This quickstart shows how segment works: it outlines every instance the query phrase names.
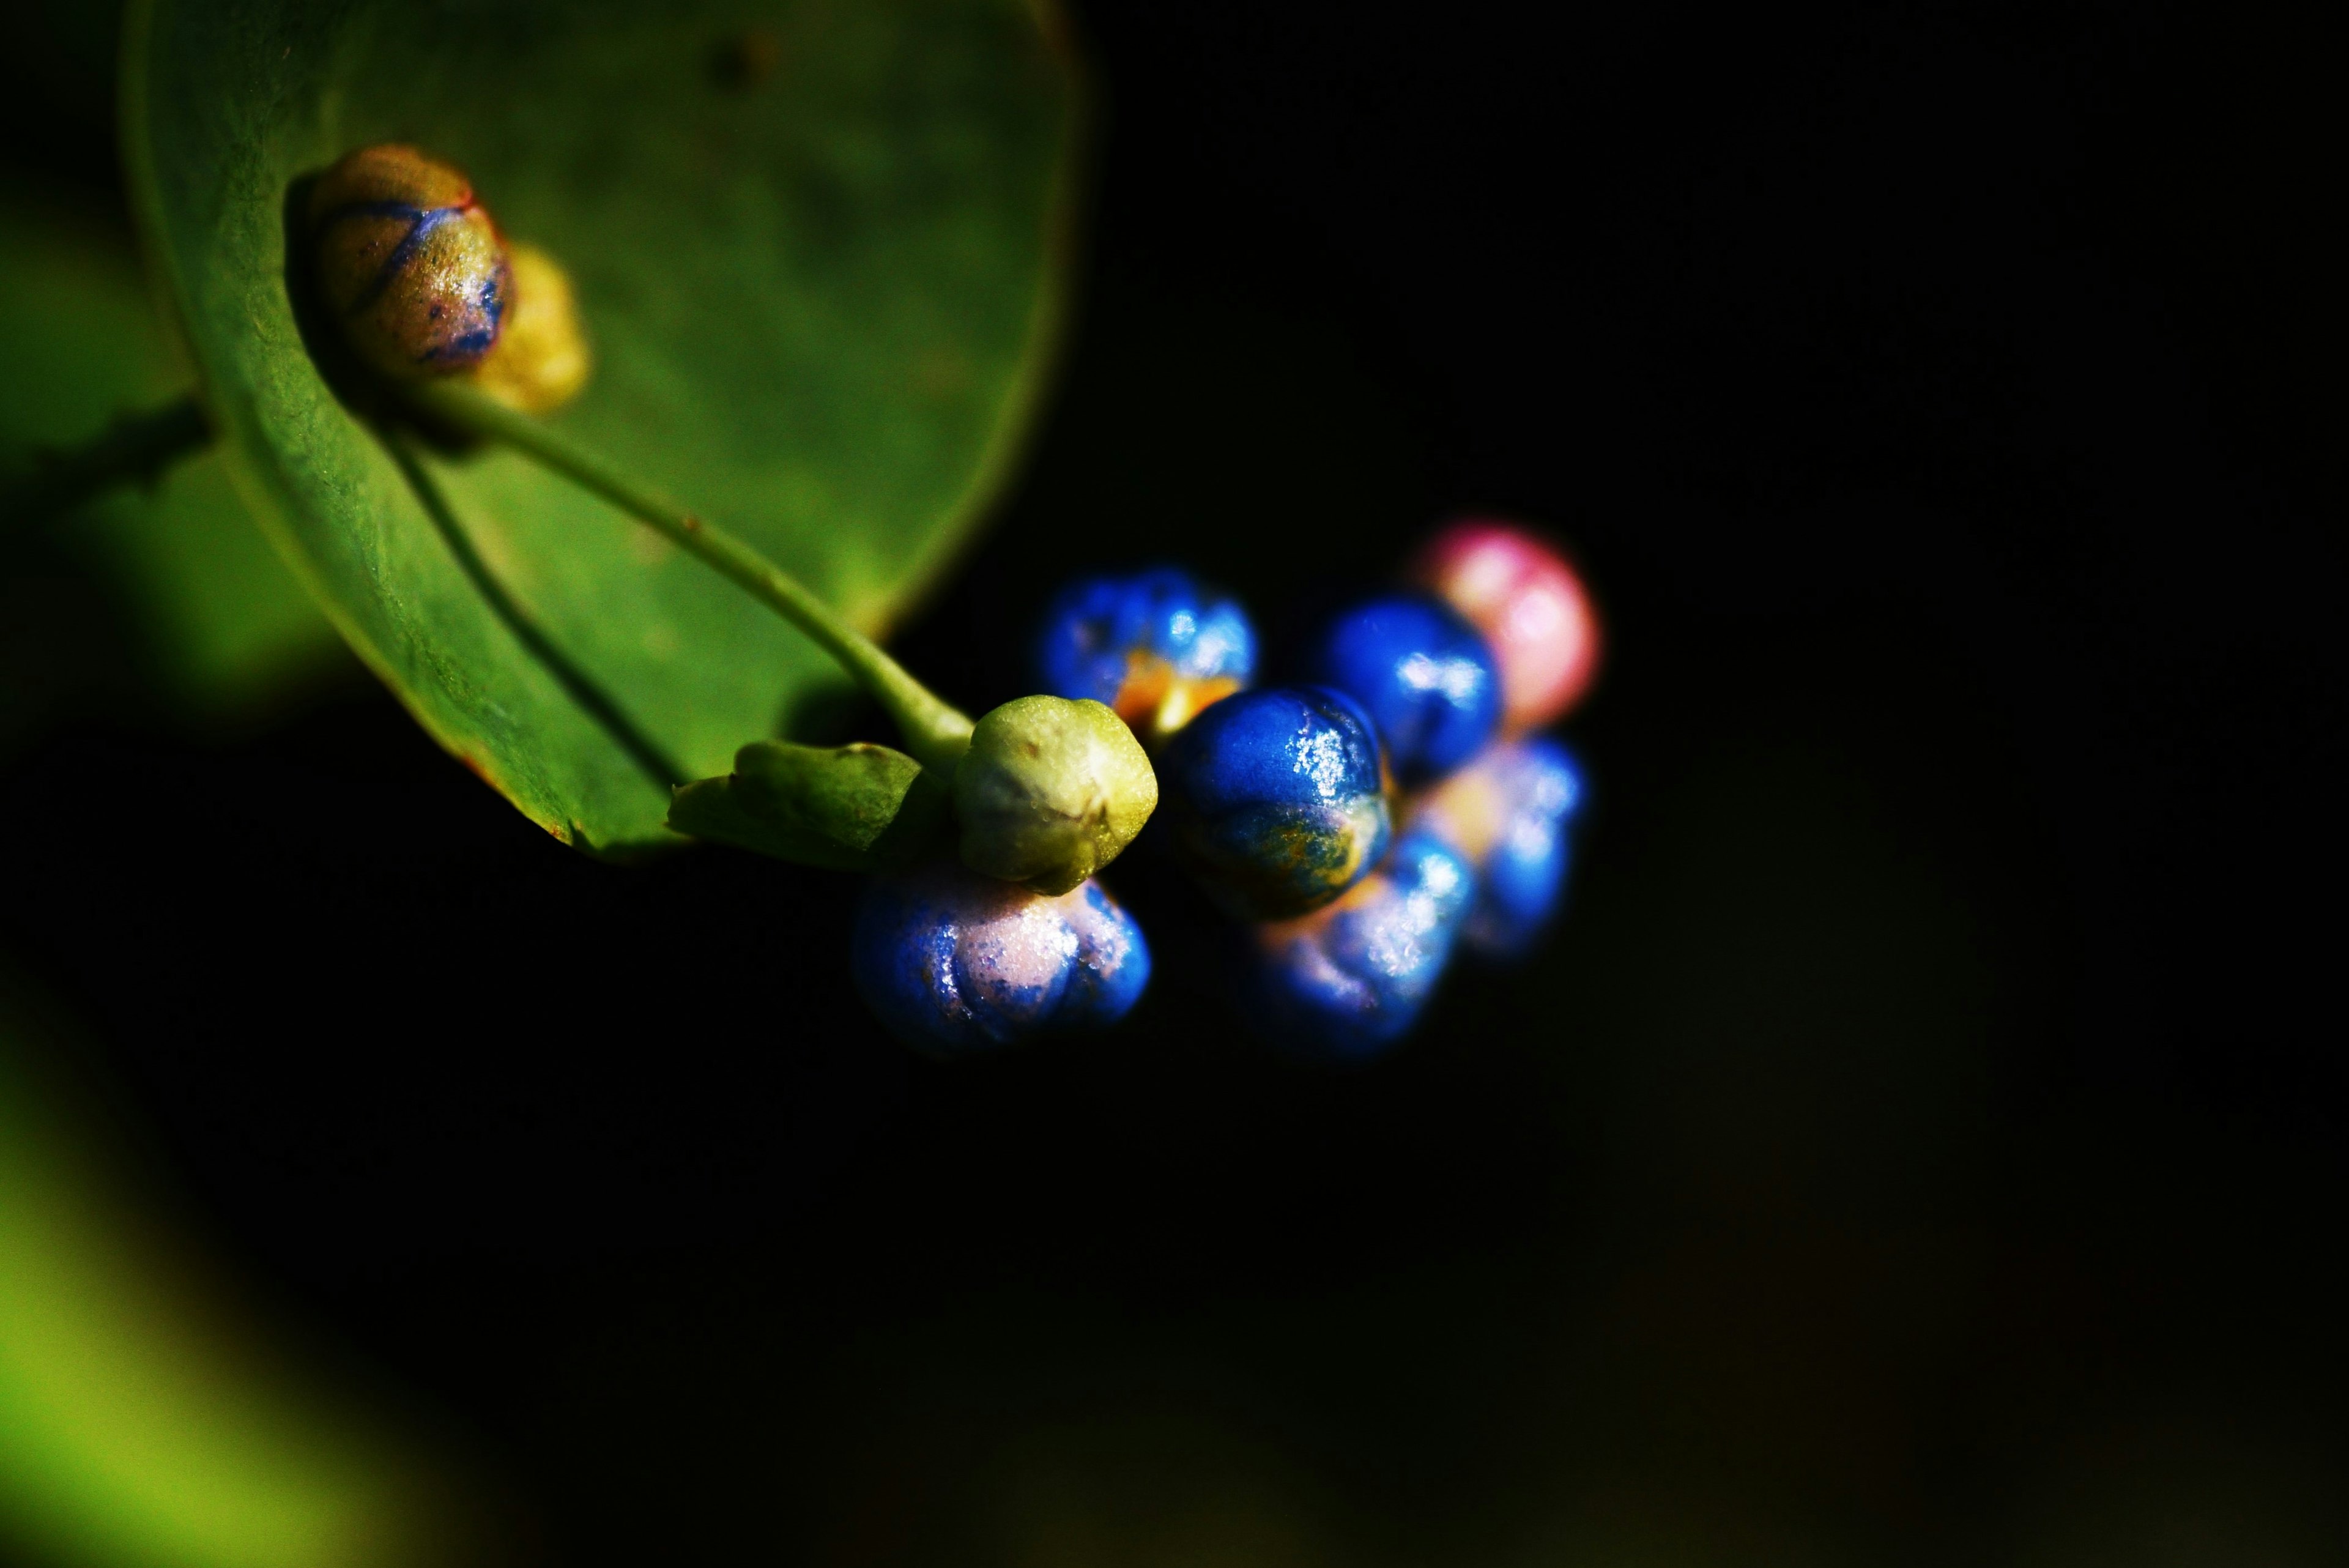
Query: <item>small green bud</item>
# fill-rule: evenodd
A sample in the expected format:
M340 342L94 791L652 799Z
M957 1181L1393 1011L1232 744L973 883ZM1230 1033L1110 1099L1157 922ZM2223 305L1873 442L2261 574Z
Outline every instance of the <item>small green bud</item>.
M1108 865L1141 830L1158 803L1158 784L1147 755L1123 720L1100 701L1034 694L999 706L979 719L954 776L955 809L961 826L960 858L971 869L1053 896L1066 893Z

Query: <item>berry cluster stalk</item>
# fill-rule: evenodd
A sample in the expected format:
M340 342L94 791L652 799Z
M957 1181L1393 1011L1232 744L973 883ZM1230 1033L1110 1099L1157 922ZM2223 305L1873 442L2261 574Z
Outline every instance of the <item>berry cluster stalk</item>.
M455 380L441 380L408 389L419 408L478 437L508 445L572 480L695 556L782 615L839 661L898 724L909 753L926 767L948 775L967 748L974 726L969 719L932 693L891 657L840 618L823 602L747 543L646 489L534 419Z

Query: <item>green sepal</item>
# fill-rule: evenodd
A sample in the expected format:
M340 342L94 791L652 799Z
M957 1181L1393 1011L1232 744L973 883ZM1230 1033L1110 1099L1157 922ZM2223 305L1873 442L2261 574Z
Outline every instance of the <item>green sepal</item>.
M913 758L888 747L861 742L830 749L770 740L743 746L736 754L733 773L677 788L667 821L671 830L821 868L867 871L900 865L922 850L945 823L949 795Z

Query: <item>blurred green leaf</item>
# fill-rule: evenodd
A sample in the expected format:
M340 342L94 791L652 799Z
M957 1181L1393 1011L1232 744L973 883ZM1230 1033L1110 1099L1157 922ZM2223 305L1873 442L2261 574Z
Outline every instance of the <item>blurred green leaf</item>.
M784 742L761 742L741 748L730 775L697 781L677 792L667 821L677 832L750 849L799 864L842 870L869 870L901 862L917 852L944 819L948 797L945 788L921 784L921 764L894 749L864 743L824 749Z
M162 1568L394 1568L491 1561L502 1545L488 1519L429 1472L418 1451L351 1400L349 1390L285 1354L282 1336L237 1304L148 1196L124 1179L119 1151L57 1066L59 1057L0 971L0 1553L9 1560Z
M573 273L599 366L589 390L555 422L631 472L741 534L875 634L946 566L1005 472L1036 394L1058 312L1074 109L1070 65L1037 12L1016 0L644 5L502 0L473 5L272 0L226 6L158 0L132 17L125 93L136 205L188 337L237 483L316 586L354 645L435 735L557 836L595 847L663 842L669 791L646 757L714 775L746 739L771 734L794 694L834 675L819 651L737 590L568 484L507 452L429 462L463 544L435 524L376 436L337 400L305 350L286 287L285 199L294 182L358 145L407 140L464 166L507 233L551 250Z
M233 715L265 702L342 657L333 629L252 523L216 458L202 456L180 463L150 488L117 490L50 524L47 534L114 585L145 645L136 655L174 701L203 716ZM187 389L190 379L175 359L124 234L19 191L0 193L0 354L11 369L0 381L0 474L26 472L41 450L67 447L96 435L118 416L166 402ZM72 648L19 646L13 663L75 659ZM0 540L9 557L21 559L36 540Z

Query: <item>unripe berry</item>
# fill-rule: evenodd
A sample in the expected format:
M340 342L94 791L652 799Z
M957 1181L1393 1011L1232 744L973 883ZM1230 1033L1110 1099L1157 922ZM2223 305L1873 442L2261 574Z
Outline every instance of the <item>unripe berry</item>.
M1045 1033L1107 1027L1128 1012L1148 983L1152 960L1141 929L1096 882L1050 898L941 860L914 871L874 877L861 899L851 938L852 976L861 994L889 1032L917 1051L944 1057L975 1054Z
M1440 777L1472 756L1494 734L1501 714L1501 690L1491 653L1477 630L1448 606L1431 596L1410 594L1381 597L1340 614L1324 630L1308 666L1311 678L1346 693L1361 704L1375 724L1387 763L1398 783L1411 788Z
M1565 748L1550 737L1537 735L1493 746L1423 796L1412 821L1413 831L1431 833L1462 855L1477 873L1477 894L1462 935L1470 950L1493 958L1520 957L1533 944L1558 906L1571 856L1566 824L1581 803L1584 788L1579 770Z
M1284 919L1306 913L1334 899L1374 866L1386 843L1390 826L1378 746L1368 719L1348 697L1323 687L1278 687L1242 691L1206 710L1174 738L1164 754L1169 815L1174 846L1210 896L1242 919Z
M1250 683L1257 648L1252 625L1237 601L1206 589L1186 572L1165 566L1123 576L1106 576L1072 582L1047 607L1032 654L1039 685L1065 698L1090 698L1109 704L1142 737L1154 743L1182 728L1199 711Z
M1588 691L1597 671L1602 639L1596 611L1581 579L1556 548L1535 534L1505 522L1464 518L1447 526L1419 556L1411 576L1437 593L1480 628L1492 649L1500 672L1506 728L1515 732L1540 727L1561 718Z
M1365 1058L1397 1042L1414 1024L1447 965L1475 888L1475 877L1466 861L1430 834L1406 831L1381 867L1330 906L1301 919L1257 926L1247 933L1247 957L1240 974L1241 1002L1251 1026L1277 1047L1293 1054L1343 1061Z
M358 358L387 375L408 379L454 372L481 361L497 341L512 287L511 270L502 240L463 173L409 147L387 143L347 155L316 180L308 203L319 293Z
M511 297L495 346L471 369L472 379L487 393L527 413L545 413L569 402L584 389L593 366L570 278L550 254L533 246L518 243L510 246Z
M1037 694L1002 704L979 719L953 777L962 862L975 871L1051 894L1064 894L1109 864L1138 834L1157 805L1160 788L1148 757L1122 719L1099 702Z

